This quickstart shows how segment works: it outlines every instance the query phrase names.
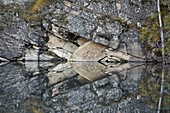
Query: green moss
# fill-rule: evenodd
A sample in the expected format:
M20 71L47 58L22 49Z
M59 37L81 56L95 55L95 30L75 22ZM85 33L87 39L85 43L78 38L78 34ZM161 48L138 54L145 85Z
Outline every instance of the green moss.
M34 12L38 12L43 8L46 3L47 5L47 0L35 0L35 1L32 6L32 11Z
M106 0L107 2L111 4L112 3L114 3L114 0Z
M148 73L144 78L140 85L140 89L139 91L141 96L146 97L146 100L147 104L152 105L152 107L156 108L157 106L157 102L159 98L159 92L160 86L157 82L153 81L153 82L149 80L153 78L152 73Z
M165 76L164 87L164 91L167 93L164 93L164 97L163 101L164 99L162 106L162 110L168 110L169 112L170 108L170 105L169 107L170 103L170 95L169 97L170 89L170 79L169 75L168 71L169 73L168 69L165 69Z
M3 4L2 0L0 0L0 11L4 10L3 9Z
M120 58L121 65L122 64L127 63L127 60L126 60L122 58Z
M128 24L126 20L125 22L125 20L115 16L106 14L104 13L102 13L99 17L98 15L98 19L104 21L106 21L107 18L109 21L109 22L114 23L114 22L118 22L124 25L128 28L133 28L137 26L133 24Z
M64 25L67 25L69 22L66 16L63 21Z
M92 2L99 3L101 1L99 0L92 0Z
M166 43L165 48L165 53L168 54L170 53L170 38L164 43Z
M67 17L68 13L66 12L63 13L58 15L57 14L54 18L56 19L65 25L66 25L70 22L69 21Z
M31 23L34 22L38 22L42 20L44 16L42 12L43 10L42 9L48 5L54 2L53 0L35 0L32 4L27 6L25 10L23 11L22 16L25 20Z
M25 107L29 109L32 113L44 113L40 104L40 101L34 98L33 98L26 100L26 102L24 104Z
M146 76L144 76L143 80L140 85L140 90L139 90L141 95L144 97L147 97L145 98L147 103L148 104L154 107L155 108L157 108L157 104L158 100L160 97L160 89L161 85L159 81L160 80L161 80L162 69L161 67L159 68L154 69L154 71L150 72L148 72ZM163 110L169 110L170 108L169 106L170 104L169 96L170 92L170 80L168 66L166 67L165 68L164 85L164 92L167 92L163 94L163 100L161 108ZM152 73L153 73L157 75L159 76L153 76Z
M155 46L155 43L159 41L160 41L159 30L159 26L157 14L156 12L154 15L147 18L145 23L144 27L139 30L139 31L141 35L140 39L143 44L145 47L147 51L151 51Z
M155 13L155 14L147 18L145 23L144 27L139 30L139 31L141 35L141 41L147 50L147 51L151 51L154 47L155 48L156 43L160 41L160 33L159 35L160 30L158 18L158 13ZM170 42L169 37L170 39L170 2L168 0L164 0L161 4L161 11L163 23L163 28L164 34L169 34L169 35L168 35L164 37L165 39L165 54L169 54L170 52ZM160 55L160 50L158 50L158 53L155 53ZM169 4L167 4L168 2Z
M152 1L153 0L141 0L142 5L143 4L150 3L151 5Z
M61 14L59 18L60 21L64 23L64 25L67 25L69 21L68 20L67 15L68 17L68 13L64 12L66 13Z
M66 97L61 97L60 99L59 97L57 101L60 106L67 106L68 98Z
M165 38L165 54L170 54L170 1L168 0L163 0L161 3L161 8L162 16L163 20L162 18L163 22L164 34L166 34L164 38Z

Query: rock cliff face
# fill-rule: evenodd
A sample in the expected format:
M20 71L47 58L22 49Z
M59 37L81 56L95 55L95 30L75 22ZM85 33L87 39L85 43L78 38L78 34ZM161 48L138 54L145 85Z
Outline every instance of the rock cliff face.
M87 39L93 40L94 42L99 43L105 45L114 49L118 49L121 51L125 50L126 53L137 57L146 59L145 54L146 56L146 52L142 46L140 42L140 36L138 31L138 27L142 27L143 24L148 16L152 15L155 9L155 3L154 1L145 3L146 4L142 4L142 2L126 1L91 1L84 1L79 0L81 1L77 1L73 2L69 1L58 2L53 4L48 7L49 8L44 10L50 10L50 15L45 15L45 18L50 21L49 22L53 24L52 29L56 29L53 27L56 25L60 28L68 29L67 30L75 35L83 37ZM54 33L55 35L55 30Z
M30 52L26 51L35 51L36 55L31 55L34 56L39 55L44 54L47 56L44 58L40 58L43 59L50 60L57 56L62 57L69 59L78 48L80 46L86 42L86 41L91 40L100 45L101 44L109 48L110 52L123 52L120 54L130 55L133 62L134 61L149 61L156 60L154 50L150 52L145 49L146 48L142 42L140 37L141 37L140 30L145 24L146 19L153 15L155 11L156 5L155 1L134 1L132 0L128 1L124 0L118 1L95 1L91 0L83 1L85 0L73 1L68 0L60 1L53 1L39 0L35 1L19 0L14 1L12 0L2 1L2 6L0 18L1 23L0 28L1 35L0 54L1 60L37 60L39 58L33 57L30 59ZM126 60L128 59L122 57L113 55L113 60L122 58ZM111 57L103 52L107 58ZM57 46L53 43L56 42L60 47ZM70 43L65 46L64 43L66 42ZM91 50L89 54L92 54Z
M161 66L156 67L149 65L145 65L144 61L159 61L161 51L160 50L159 36L156 41L153 34L149 35L151 29L155 29L155 13L156 5L155 0L0 0L0 112L32 112L36 113L43 112L47 113L66 112L94 112L98 113L103 112L110 113L119 112L123 113L142 112L156 113L159 97L160 83L161 79L160 74ZM170 81L168 75L170 75L170 69L168 65L165 66L165 85L162 108L162 113L169 110L169 95L170 90L169 85ZM64 62L57 64L56 60L68 60L68 62ZM140 63L126 63L129 61L143 61ZM169 43L168 35L166 35L166 47ZM153 22L151 26L147 27L148 21ZM170 58L167 53L167 62L170 62ZM84 61L82 62L71 62L73 61ZM17 63L9 61L17 61ZM25 61L24 63L20 61Z

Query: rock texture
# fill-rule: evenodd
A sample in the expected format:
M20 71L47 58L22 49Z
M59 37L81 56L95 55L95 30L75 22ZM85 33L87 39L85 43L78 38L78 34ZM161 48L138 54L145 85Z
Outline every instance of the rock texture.
M45 32L42 27L39 26L38 25L36 29L34 28L28 23L20 17L17 16L19 16L19 12L15 12L15 9L12 9L11 13L10 11L4 12L7 10L5 9L1 12L5 14L4 15L0 15L0 20L2 28L0 31L0 38L1 36L0 45L0 57L3 58L3 62L5 60L37 60L37 57L41 57L38 55L45 54L46 54L46 56L50 55L51 56L47 59L45 58L41 58L41 60L45 60L44 59L48 60L52 59L52 57L51 55L47 53L45 45L46 43L46 36ZM28 50L30 50L35 51L28 54ZM30 58L24 58L28 56L32 56ZM15 6L11 7L14 8ZM38 52L35 52L36 50ZM39 48L38 50L36 49ZM32 55L30 54L32 53Z
M106 46L109 48L123 52L125 54L130 55L133 60L131 61L151 61L155 60L156 53L152 52L151 53L147 51L141 42L140 37L140 30L145 24L145 20L154 14L156 4L154 0L148 1L134 1L132 0L128 1L124 0L118 1L92 1L86 0L72 1L68 0L60 1L51 1L47 2L46 0L40 0L35 2L26 0L2 0L2 10L1 8L2 15L0 15L0 26L1 36L2 42L0 46L0 54L1 60L12 60L25 59L26 54L26 50L30 49L35 49L34 47L40 48L38 52L55 57L56 55L63 58L69 59L76 50L80 46L89 40L91 40L95 42ZM11 42L15 42L12 49ZM8 4L11 9L6 8ZM27 4L31 9L27 9ZM169 62L169 56L166 61ZM36 58L31 59L36 61ZM4 42L6 39L9 41ZM51 61L51 58L47 59ZM33 4L31 7L31 3ZM92 51L89 52L93 53Z
M83 0L73 2L65 0L66 1L61 2L57 2L57 3L49 6L50 10L51 11L52 11L51 15L47 15L45 18L47 19L50 18L51 23L60 27L68 29L71 32L78 35L94 41L95 42L105 45L114 49L118 49L118 47L121 51L120 45L125 44L126 51L127 53L138 57L139 58L145 58L145 53L144 49L141 45L139 38L140 37L139 33L136 28L143 23L148 16L152 15L154 10L155 10L155 3L154 1L143 4L142 1L122 1L118 2L114 1L83 1ZM53 7L57 7L57 10L53 9ZM131 28L128 27L132 25L132 26L135 26ZM63 7L59 6L63 5ZM136 15L138 16L133 16Z

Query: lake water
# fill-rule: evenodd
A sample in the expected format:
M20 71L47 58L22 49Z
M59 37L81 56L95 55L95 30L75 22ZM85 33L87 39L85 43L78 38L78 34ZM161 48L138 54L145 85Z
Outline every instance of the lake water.
M142 63L137 63L115 64L113 63L107 64L95 62L65 62L61 63L57 62L53 63L49 62L27 62L23 63L21 62L19 63L1 63L0 68L0 113L73 113L77 113L81 112L86 113L131 113L153 113L160 112L165 113L170 110L170 67L168 64L165 68L165 74L166 75L162 76L162 68L161 64L155 64L157 65ZM161 85L163 89L161 93Z

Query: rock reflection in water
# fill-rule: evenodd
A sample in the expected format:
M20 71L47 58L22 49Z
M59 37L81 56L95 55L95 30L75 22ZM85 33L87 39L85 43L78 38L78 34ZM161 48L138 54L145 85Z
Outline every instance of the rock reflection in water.
M157 109L157 104L159 96L160 84L161 77L159 73L161 72L160 66L148 66L144 64L129 63L125 64L114 64L104 65L100 63L96 62L69 62L57 64L52 63L48 62L27 62L24 64L16 63L12 63L4 64L0 66L0 112L16 112L22 113L26 112L33 113L43 113L68 112L91 112L91 111L99 113L101 112L112 113L116 112L127 113L138 112L155 113ZM166 85L162 110L166 111L170 109L169 105L169 101L165 101L170 98L167 96L170 94L169 79L168 74L170 74L167 66L167 74L165 81ZM37 66L32 64L37 63Z

